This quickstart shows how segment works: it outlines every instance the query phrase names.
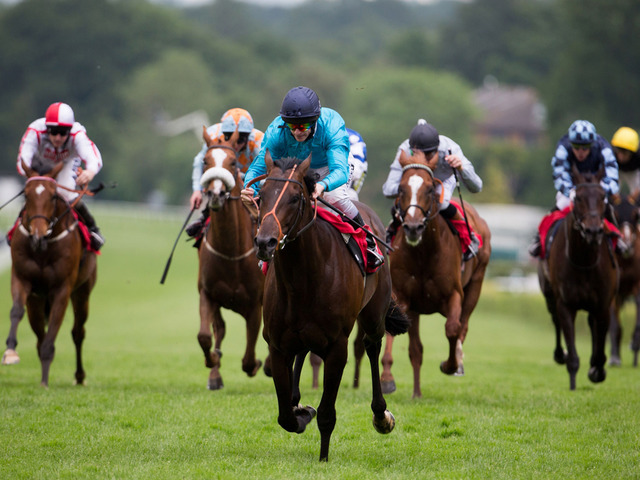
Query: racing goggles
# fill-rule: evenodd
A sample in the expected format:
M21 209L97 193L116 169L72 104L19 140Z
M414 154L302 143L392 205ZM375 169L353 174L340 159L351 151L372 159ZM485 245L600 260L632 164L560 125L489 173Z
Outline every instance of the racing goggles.
M573 149L578 150L587 150L591 149L592 144L580 144L572 143L571 145Z
M52 136L66 136L70 133L70 128L68 127L56 126L50 126L48 127L47 128L47 133Z
M297 130L302 131L306 131L310 129L315 123L316 122L296 123L289 123L287 122L286 124L288 128L292 131L296 131Z

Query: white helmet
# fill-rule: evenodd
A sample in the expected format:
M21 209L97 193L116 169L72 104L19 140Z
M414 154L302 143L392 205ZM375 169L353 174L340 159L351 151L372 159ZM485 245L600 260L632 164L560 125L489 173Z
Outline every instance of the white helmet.
M72 109L67 103L58 102L50 105L46 111L45 118L46 126L51 126L72 127L75 121L74 117L74 113Z

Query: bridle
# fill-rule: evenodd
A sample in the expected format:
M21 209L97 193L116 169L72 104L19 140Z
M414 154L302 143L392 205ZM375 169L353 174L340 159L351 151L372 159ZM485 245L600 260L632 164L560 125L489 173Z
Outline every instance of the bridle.
M288 186L292 183L297 184L304 192L304 185L300 182L292 178L298 165L296 163L291 170L288 178L277 178L268 176L264 177L264 181L271 181L284 182L285 186L280 193L272 209L262 217L261 222L269 216L273 216L279 230L278 237L278 248L281 249L287 244L293 241L297 238L313 224L316 218L317 212L317 201L314 210L314 215L307 225L301 228L293 235L283 234L282 230L282 226L276 214L276 210ZM301 195L295 219L289 231L294 231L298 224L301 220L307 204L306 195ZM247 187L262 179L262 177L256 177Z
M403 211L398 204L398 198L396 198L396 206L398 207L399 217L403 224L405 222L404 217L410 208L415 208L421 211L423 215L422 223L424 226L439 214L438 202L435 202L435 196L431 194L428 208L426 211L423 207L417 204L411 204ZM408 164L402 168L402 175L409 169L419 169L427 171L433 182L443 184L440 180L435 178L434 174L431 168L423 164ZM440 195L439 203L443 202L444 188Z
M233 152L234 156L234 178L237 178L239 169L237 164L238 156L238 152L233 148L227 145L219 144L208 146L206 152L207 152L213 149L225 149ZM242 197L238 196L232 196L230 191L227 191L224 196L225 200L238 200Z

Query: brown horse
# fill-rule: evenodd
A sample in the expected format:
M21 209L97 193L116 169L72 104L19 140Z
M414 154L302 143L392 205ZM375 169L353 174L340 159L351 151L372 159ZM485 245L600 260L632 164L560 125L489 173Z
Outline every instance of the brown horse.
M611 357L609 363L612 367L621 365L620 350L622 331L620 320L620 310L623 304L629 297L633 297L636 307L636 319L630 347L633 352L633 366L638 367L638 353L640 349L640 236L638 230L640 223L640 210L636 198L630 197L625 197L614 208L615 214L622 236L623 241L630 247L630 251L622 255L618 254L617 258L620 270L620 282L612 313L609 330L611 345Z
M402 227L394 239L395 250L390 254L391 270L394 294L401 309L406 312L411 322L409 333L409 356L413 369L413 398L421 397L420 372L423 356L423 345L420 339L419 326L420 314L439 313L446 317L445 333L449 343L449 357L439 367L444 374L464 375L462 346L467 335L469 319L478 301L491 252L491 233L486 223L471 205L464 203L464 207L472 228L483 238L483 244L476 257L462 263L462 251L459 239L439 212L440 204L433 173L425 163L403 153L399 160L403 170L396 201L402 220ZM393 338L388 336L382 361L383 367L382 382L385 393L395 392L395 382L391 371Z
M240 200L240 192L242 184L236 152L232 146L237 132L227 141L212 138L203 126L203 137L208 148L204 160L204 171L201 181L209 210L211 222L199 249L199 267L198 280L200 323L198 340L204 354L206 367L211 368L207 387L212 390L223 388L223 382L220 372L221 345L226 333L226 327L220 308L229 309L241 315L246 320L246 348L241 367L249 376L254 376L263 363L256 359L255 349L261 326L262 304L264 277L258 266L253 243L255 227L248 212ZM212 352L212 330L215 337L215 344Z
M310 194L313 190L313 180L305 177L310 165L310 157L300 163L297 159L281 159L273 162L268 151L265 160L268 173L260 193L260 224L255 240L259 258L269 262L264 295L264 338L268 342L279 411L278 422L286 431L301 433L316 414L314 407L300 407L299 379L303 361L308 351L316 354L324 360L323 394L317 411L318 423L321 438L320 461L328 460L330 438L336 422L335 403L347 359L349 335L357 319L365 334L364 343L371 367L373 392L371 405L374 426L379 433L390 433L395 423L393 415L387 410L380 383L378 361L385 329L394 334L406 332L407 319L395 309L391 300L391 280L387 262L375 273L364 277L345 245L341 233L327 222L316 219ZM363 204L357 204L362 216L379 237L385 228L373 211Z
M84 384L85 374L82 363L82 345L85 335L85 325L88 315L90 294L96 282L97 270L96 254L85 250L72 208L56 191L58 185L54 179L64 164L60 163L50 172L42 176L23 163L23 168L28 178L24 187L25 205L19 224L11 241L12 270L11 275L11 288L13 303L10 314L11 324L3 363L17 363L19 358L16 352L18 325L24 314L26 305L30 324L37 337L37 349L42 369L41 386L48 387L49 373L55 352L55 340L64 318L68 303L71 298L74 314L73 339L76 349L76 363L75 382L80 385Z
M604 222L606 194L600 182L604 175L603 167L595 174L581 174L574 165L572 173L575 189L575 197L571 213L563 219L551 244L548 258L539 260L538 271L539 282L556 330L556 343L554 358L558 364L566 363L570 379L570 390L576 389L576 375L579 368L579 359L575 345L575 318L578 310L587 310L592 339L592 352L588 377L594 384L606 379L605 361L605 342L609 323L610 311L618 285L618 268L616 259L609 242L605 240ZM568 351L564 354L561 344L562 331Z

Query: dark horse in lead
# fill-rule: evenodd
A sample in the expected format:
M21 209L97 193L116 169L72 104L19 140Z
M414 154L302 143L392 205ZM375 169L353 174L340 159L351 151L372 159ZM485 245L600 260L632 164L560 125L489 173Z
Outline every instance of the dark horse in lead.
M346 248L341 233L328 223L316 219L310 194L313 190L313 180L305 177L310 165L310 157L300 163L293 159L272 160L268 151L265 158L268 173L260 193L260 225L255 239L259 259L270 261L266 279L264 297L264 337L268 344L279 409L278 422L286 431L301 433L316 414L312 407L300 407L299 379L303 362L308 351L316 354L324 360L323 394L316 413L321 438L320 461L328 460L329 443L336 421L335 405L342 376L346 364L349 336L357 319L364 333L364 343L371 367L373 395L371 404L374 427L381 433L390 433L395 423L393 415L387 410L380 383L378 360L385 329L394 334L407 332L407 318L393 308L389 268L386 262L376 273L364 276ZM373 211L363 204L357 204L362 216L379 237L384 231L384 227Z
M539 283L556 330L556 347L553 355L557 363L565 363L569 374L571 391L576 388L576 376L580 363L575 344L575 319L578 310L587 310L592 339L592 352L588 377L594 383L602 382L606 379L605 362L605 341L609 324L610 312L618 286L618 265L611 245L605 238L604 224L606 204L606 194L600 182L604 175L603 167L595 174L581 174L574 165L571 173L576 188L572 211L562 220L550 247L548 257L539 261L538 270ZM566 342L567 352L563 351L561 344L561 332Z

